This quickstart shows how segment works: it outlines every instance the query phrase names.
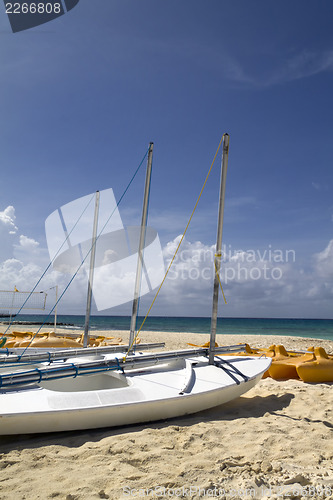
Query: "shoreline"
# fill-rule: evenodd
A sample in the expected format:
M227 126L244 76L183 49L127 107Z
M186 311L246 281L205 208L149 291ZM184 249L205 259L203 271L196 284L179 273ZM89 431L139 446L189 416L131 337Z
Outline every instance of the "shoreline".
M241 344L247 343L252 347L267 348L273 344L277 345L282 344L286 349L298 351L305 350L311 346L322 347L326 350L328 354L333 354L333 340L302 337L279 335L255 335L233 334L216 334L216 342L221 346ZM209 341L209 333L194 333L151 331L149 330L140 332L139 337L142 343L161 342L165 342L165 349L171 350L188 348L187 343L191 343L201 345ZM97 329L90 332L92 336L118 337L122 338L123 343L127 343L129 338L129 330L99 330ZM76 328L64 328L60 326L56 330L56 334L77 338L83 333L83 329L78 331ZM33 324L29 324L27 329L24 325L13 325L9 331L27 331L35 333L39 329L39 325ZM41 328L40 333L45 333L55 331L47 325Z

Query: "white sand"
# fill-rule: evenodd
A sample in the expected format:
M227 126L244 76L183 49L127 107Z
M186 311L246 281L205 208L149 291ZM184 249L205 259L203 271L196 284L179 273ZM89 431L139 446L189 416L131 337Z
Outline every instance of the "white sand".
M294 380L279 382L265 378L260 384L241 397L225 405L194 415L161 422L121 428L32 436L0 437L0 499L31 500L56 498L71 500L109 498L212 498L283 498L323 499L333 498L333 426L332 409L333 397L331 384L307 384ZM328 352L333 352L333 342L288 337L218 336L219 345L246 342L253 346L264 346L282 343L288 348L303 349L312 345L325 347ZM141 335L142 342L165 341L167 349L186 348L186 341L201 344L208 340L208 336L192 334L165 334L148 332ZM111 335L127 338L127 333L110 332Z

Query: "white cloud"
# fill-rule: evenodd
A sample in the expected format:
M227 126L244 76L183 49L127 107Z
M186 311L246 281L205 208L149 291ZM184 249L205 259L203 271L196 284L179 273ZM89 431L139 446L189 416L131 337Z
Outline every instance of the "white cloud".
M20 260L14 258L6 260L0 264L0 286L2 290L13 290L15 285L20 289L29 291L41 275L42 271L40 267L33 264L24 265Z
M39 243L34 239L20 233L16 223L15 207L9 205L4 211L0 212L0 236L1 240L0 253L0 290L14 290L15 285L21 291L32 291L36 284L40 279L49 262L49 258L46 249L41 249ZM54 274L50 273L37 288L38 292L44 287L49 288L55 284L54 278ZM1 308L1 296L0 298L0 310Z
M10 234L16 234L16 233L18 229L15 224L15 220L16 218L15 214L15 210L13 206L8 206L4 211L0 212L0 225L1 227L6 229L9 233Z
M251 65L254 68L259 68L256 73L251 74L244 69L241 63L234 58L225 59L224 70L224 76L230 81L244 85L258 88L267 87L305 78L324 72L333 71L333 51L329 50L320 52L313 50L304 50L289 57L280 62L279 55L270 54L270 68L267 69L267 65L261 64L257 56L256 64Z
M318 275L328 281L333 279L333 240L332 238L324 250L314 255L314 261L316 270Z
M0 248L0 262L9 258L13 257L13 245L17 239L17 233L18 229L15 223L16 216L15 215L15 210L13 206L8 206L5 210L0 212L0 239L1 243Z
M25 265L34 263L35 264L42 268L46 268L49 262L49 256L47 250L40 247L40 244L35 239L28 237L24 235L19 235L18 242L13 245L12 250L12 255L16 258L24 263Z
M39 243L33 239L28 237L24 235L20 235L20 245L22 248L29 249L36 249L39 245Z
M31 262L26 264L19 260L13 258L0 263L0 291L13 291L15 286L21 292L28 292L32 291L37 283L39 284L35 290L37 292L43 291L47 293L47 297L45 311L47 313L54 307L56 299L55 290L55 286L58 285L58 299L68 284L69 277L51 269L41 280L45 268ZM76 277L72 284L69 287L58 307L58 312L78 314L83 314L86 300L87 280L85 276L81 275ZM22 313L31 313L44 314L43 310L32 310L25 308ZM1 293L0 295L0 310L1 308Z
M286 75L291 79L297 79L306 77L314 75L327 70L331 71L333 68L333 51L324 51L320 53L313 50L305 50L298 54L297 54L287 61L286 70Z
M26 264L34 262L38 265L47 265L49 259L46 251L40 248L39 242L32 238L23 234L20 234L18 226L16 224L15 208L11 205L0 212L0 237L1 241L0 252L0 263L13 259L18 259Z
M333 294L333 239L323 250L310 258L307 264L298 261L298 257L286 249L276 249L269 245L265 248L257 249L234 249L229 245L223 248L223 258L221 264L221 273L223 288L228 302L226 306L220 295L219 316L275 317L330 317ZM216 247L197 241L191 242L185 238L168 276L150 314L189 316L210 316L214 273L213 261ZM50 261L45 248L41 248L37 241L27 236L17 234L15 247L11 245L11 257L0 260L0 290L13 290L15 285L20 290L32 290ZM59 312L68 313L84 314L87 289L87 277L80 273L74 280L59 305ZM57 284L59 288L59 296L67 285L69 277L50 268L36 290L49 290ZM179 243L181 235L164 245L163 255L167 267ZM155 290L140 300L140 314L147 312L155 293ZM52 308L55 299L54 292L49 292L47 308ZM118 283L117 287L128 287L128 277ZM5 219L13 222L15 213L10 210ZM12 227L11 223L7 222L7 240L11 239L8 229ZM120 313L130 314L127 304ZM115 309L110 309L105 313L114 314ZM113 294L115 282L108 293ZM14 247L16 258L12 258Z

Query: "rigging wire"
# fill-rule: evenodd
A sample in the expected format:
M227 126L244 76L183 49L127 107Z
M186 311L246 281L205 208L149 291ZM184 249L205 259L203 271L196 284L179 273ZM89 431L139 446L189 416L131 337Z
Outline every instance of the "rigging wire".
M65 239L57 251L55 255L48 265L45 269L41 276L38 280L26 299L16 314L16 316L19 315L39 284L47 272L50 268L63 247L67 241L68 241L71 234L74 230L77 225L88 208L93 199L94 195L93 195L88 202L86 206L79 217L71 230L67 235ZM9 323L7 328L3 334L2 333L1 339L5 336L7 332L12 325L13 321L13 318Z
M168 274L186 234L194 214L196 210L209 177L211 172L220 148L224 138L225 134L223 134L213 159L198 197L187 224L178 245L172 258L167 269L163 279L155 295L146 315L143 320L141 325L136 334L131 345L130 345L127 353L123 359L125 361L145 323L146 319L147 319L161 289L166 279Z
M150 145L146 152L139 165L135 171L127 186L124 191L114 209L106 221L89 250L83 259L82 259L80 264L65 288L49 313L46 317L44 321L23 351L20 357L22 357L44 325L60 301L79 272L83 265L85 261L91 252L94 246L96 245L99 238L115 212L119 206L137 174L141 167L150 149Z
M146 236L146 229L145 230L144 239L144 243L143 247L142 254L138 256L142 261L142 269L145 274L146 279L148 282L148 275L144 261L144 255ZM140 304L140 293L142 285L142 272L141 274L140 288L139 292L137 309L135 327L136 329L137 321L138 323ZM151 191L151 181L149 184L148 196L147 205L147 213L146 228L148 222L149 214L150 195ZM137 336L135 336L134 339L134 347L133 351L135 352L136 342ZM151 176L152 178L153 169L152 167L151 172ZM134 331L135 333L135 328ZM133 343L132 346L133 348Z

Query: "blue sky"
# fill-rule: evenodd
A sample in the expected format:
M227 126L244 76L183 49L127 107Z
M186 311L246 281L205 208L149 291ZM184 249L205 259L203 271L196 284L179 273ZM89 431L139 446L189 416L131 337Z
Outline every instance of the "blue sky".
M235 271L225 286L228 306L220 305L219 314L229 316L332 317L333 285L333 182L332 99L333 71L333 4L319 0L315 6L307 0L271 2L266 1L176 0L80 0L79 4L67 14L45 25L20 33L12 34L2 3L0 7L1 169L0 232L3 244L0 253L0 289L30 289L49 261L43 223L49 214L64 204L100 189L113 188L116 198L120 197L151 140L155 145L149 221L159 234L166 262L189 216L223 132L231 134L225 213L224 242L229 251L225 267ZM193 223L186 237L184 258L176 260L174 279L167 282L152 313L176 315L210 315L211 283L204 273L206 263L196 257L210 253L215 241L219 175L219 166L217 162ZM139 224L144 176L141 172L120 207L124 224ZM63 312L80 313L84 308L81 278L64 299ZM65 280L54 271L45 278L44 288ZM128 314L129 304L105 312L109 314ZM152 294L141 300L142 313L148 307ZM271 270L278 267L275 276L263 275L263 265ZM293 261L286 261L286 250L294 250ZM193 279L182 277L189 272Z

